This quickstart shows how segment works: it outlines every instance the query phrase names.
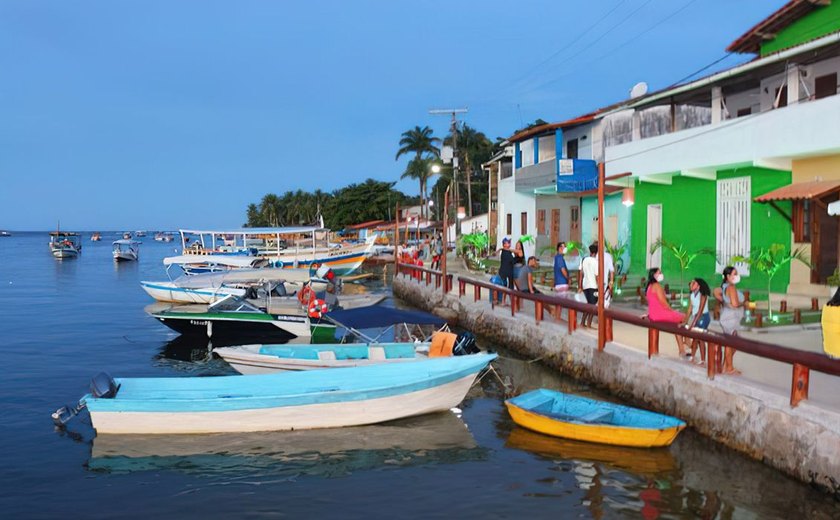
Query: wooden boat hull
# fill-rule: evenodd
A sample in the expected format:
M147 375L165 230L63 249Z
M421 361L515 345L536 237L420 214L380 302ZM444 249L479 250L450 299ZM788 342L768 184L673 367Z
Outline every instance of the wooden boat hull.
M123 386L114 398L94 398L89 395L84 398L96 433L131 434L178 434L246 432L328 428L373 424L454 408L464 399L478 373L495 358L495 354L477 354L452 358L440 358L417 363L360 367L334 371L317 371L255 376L233 376L186 378L159 378L116 381Z
M137 261L138 259L137 255L133 253L125 252L114 252L113 255L115 262L124 262Z
M184 303L209 304L213 303L232 294L240 297L245 295L246 290L224 286L216 288L192 288L180 287L172 282L154 282L140 281L141 287L154 299L161 302Z
M205 336L210 339L228 340L235 339L244 341L258 339L282 341L299 337L307 337L313 335L309 321L304 316L292 316L274 315L274 320L252 319L243 318L235 319L205 315L197 315L189 316L168 314L153 316L171 329L183 335L190 336Z
M428 351L429 343L386 343L382 344L322 344L314 345L306 344L296 345L292 344L272 346L268 345L246 345L216 348L212 351L218 355L240 374L264 374L282 371L293 371L335 368L345 368L384 363L402 363L428 359L424 355L416 353L419 349Z
M550 392L579 402L585 401L597 406L612 408L623 414L629 413L647 417L663 419L659 427L642 427L638 425L629 425L588 422L584 419L566 418L561 419L555 414L533 409L526 404L522 405L528 399L520 399L546 390L538 390L510 400L505 403L512 419L518 425L543 434L575 440L611 445L633 447L657 447L668 446L685 427L685 423L674 418L642 410L589 399L577 396L568 396L559 392ZM518 398L522 403L516 403Z

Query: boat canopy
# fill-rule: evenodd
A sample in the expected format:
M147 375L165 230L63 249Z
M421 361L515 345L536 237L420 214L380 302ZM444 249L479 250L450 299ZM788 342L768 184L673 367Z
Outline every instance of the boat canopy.
M124 245L129 246L138 245L142 243L142 242L134 240L122 239L121 240L117 240L113 242L113 245Z
M404 310L376 305L371 306L352 309L332 311L326 314L325 318L340 326L358 329L368 328L387 327L404 323L414 325L432 325L439 327L446 323L444 319L426 312Z
M243 228L232 230L199 230L179 229L181 234L206 235L212 234L219 235L249 235L270 234L274 235L279 234L295 234L310 233L320 231L328 231L327 229L315 226L301 226L297 227L283 227Z

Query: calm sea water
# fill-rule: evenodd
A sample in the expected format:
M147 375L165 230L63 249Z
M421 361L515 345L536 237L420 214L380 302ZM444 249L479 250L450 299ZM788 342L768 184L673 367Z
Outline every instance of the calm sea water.
M83 517L87 518L173 516L187 517L448 518L840 518L840 505L831 498L687 430L669 449L632 450L569 442L533 434L513 425L504 410L501 384L491 373L471 392L458 414L443 414L365 428L267 434L173 437L95 436L86 415L76 418L65 432L54 429L49 414L62 404L73 403L85 392L91 376L104 369L116 376L201 376L231 373L223 361L209 359L203 346L186 343L142 311L151 301L137 284L140 279L164 279L162 258L174 252L175 245L143 240L140 263L114 264L110 254L113 233L104 234L104 242L86 242L80 259L54 260L48 252L46 233L26 233L0 239L0 359L4 362L0 387L2 441L0 445L0 512L6 518ZM593 390L524 360L516 360L499 348L504 357L496 364L501 376L522 391L543 386L588 394ZM381 289L380 275L368 283Z

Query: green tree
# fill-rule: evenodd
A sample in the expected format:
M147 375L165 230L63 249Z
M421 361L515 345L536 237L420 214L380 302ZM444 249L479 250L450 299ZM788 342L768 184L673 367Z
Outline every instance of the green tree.
M750 252L750 256L735 256L729 261L732 263L746 263L759 272L767 275L768 301L768 315L772 319L773 314L772 310L771 289L772 280L781 268L795 260L811 267L810 261L805 253L804 249L800 248L791 251L783 244L775 243L767 247L753 248Z
M399 160L403 155L414 153L416 162L413 168L418 168L421 160L425 158L440 156L440 150L438 146L440 139L433 136L433 130L427 126L421 127L416 125L414 128L402 133L402 136L399 142L400 147L396 153L395 160ZM425 184L428 176L423 178L417 177L411 177L420 180L420 194L421 216L424 216L425 198ZM407 174L411 165L406 170Z
M680 298L683 298L684 282L684 275L686 271L699 256L706 255L716 257L715 249L705 248L695 251L689 251L683 244L677 244L659 239L650 247L650 254L655 253L658 249L662 248L669 252L677 261L680 267Z
M471 127L465 123L457 131L457 151L461 170L464 174L464 182L466 190L467 206L468 215L472 216L475 208L472 198L472 188L475 184L479 195L479 210L483 209L487 202L487 181L486 176L480 166L492 157L494 146L493 142L483 133ZM445 144L452 146L454 142L452 132L444 140ZM459 200L460 198L460 186L459 188Z

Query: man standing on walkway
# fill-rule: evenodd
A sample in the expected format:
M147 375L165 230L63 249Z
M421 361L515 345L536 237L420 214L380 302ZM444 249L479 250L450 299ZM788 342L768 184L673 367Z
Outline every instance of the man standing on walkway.
M598 246L594 243L589 246L590 255L582 260L581 265L581 283L579 287L579 291L583 292L586 298L587 303L596 305L598 296L598 259L597 261ZM584 313L580 324L585 327L590 327L594 316L592 313Z

